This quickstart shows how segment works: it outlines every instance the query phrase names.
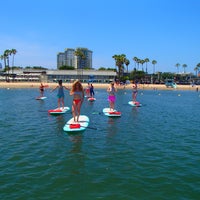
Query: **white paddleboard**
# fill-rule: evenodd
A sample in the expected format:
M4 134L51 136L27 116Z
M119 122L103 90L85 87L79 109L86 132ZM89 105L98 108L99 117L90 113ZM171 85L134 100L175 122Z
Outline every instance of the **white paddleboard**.
M128 104L134 107L141 107L143 105L141 104L140 103L136 101L137 102L129 101Z
M48 97L43 97L45 96L41 97L37 97L36 100L43 100L47 98Z
M67 122L63 128L64 131L69 132L79 132L83 131L88 127L89 123L89 118L85 115L80 115L79 118L79 122L74 122L74 118L72 118L68 121Z
M69 107L65 107L63 108L58 108L50 110L48 110L48 113L54 115L58 115L63 114L70 110L70 108Z
M120 117L121 116L121 112L120 112L116 110L112 110L109 108L104 108L103 111L104 115L111 117Z
M89 97L88 100L88 101L92 102L96 100L97 99L93 97Z

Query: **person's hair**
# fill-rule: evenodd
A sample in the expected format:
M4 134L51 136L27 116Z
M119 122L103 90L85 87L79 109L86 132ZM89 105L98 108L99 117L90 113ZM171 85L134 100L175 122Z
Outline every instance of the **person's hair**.
M58 81L59 85L62 85L62 80L60 80Z
M78 89L79 91L83 91L83 87L80 81L78 80L74 82L72 86L72 91L74 92L76 89L76 85L78 85Z

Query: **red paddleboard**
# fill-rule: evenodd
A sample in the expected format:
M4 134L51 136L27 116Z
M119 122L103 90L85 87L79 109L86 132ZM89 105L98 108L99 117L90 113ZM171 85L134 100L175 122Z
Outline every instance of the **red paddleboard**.
M109 108L104 108L103 111L104 115L108 116L109 117L120 117L121 116L121 112L120 112L116 110L112 110Z
M59 108L48 110L48 113L52 115L58 115L63 114L70 110L70 108L69 107L65 107L63 108Z
M92 102L96 100L97 99L93 97L89 97L88 100L88 101Z

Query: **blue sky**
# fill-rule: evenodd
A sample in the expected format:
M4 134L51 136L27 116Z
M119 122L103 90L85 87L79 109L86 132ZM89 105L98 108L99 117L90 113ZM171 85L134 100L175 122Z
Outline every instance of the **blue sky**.
M93 68L107 67L115 68L115 63L112 56L116 54L125 54L130 61L129 69L132 70L134 66L133 56L142 59L149 58L148 68L148 72L152 73L153 69L151 61L156 60L157 62L155 71L177 72L176 63L180 63L180 67L179 71L183 71L181 65L187 64L186 72L194 72L194 69L200 61L200 28L199 24L200 16L199 12L200 8L200 0L73 0L10 0L1 2L0 19L1 19L0 42L0 54L3 54L4 50L13 48L17 50L15 61L15 66L42 66L52 69L56 69L56 56L58 52L63 52L65 48L71 48L84 47L93 51Z

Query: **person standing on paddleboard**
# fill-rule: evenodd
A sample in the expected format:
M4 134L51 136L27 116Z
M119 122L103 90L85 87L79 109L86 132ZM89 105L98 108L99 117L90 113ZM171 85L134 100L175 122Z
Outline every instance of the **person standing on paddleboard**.
M41 83L39 88L40 92L40 97L43 97L44 95L44 88L45 86Z
M115 104L116 99L115 94L117 91L116 87L114 86L114 82L111 82L111 83L107 90L108 94L109 94L108 99L110 107L110 110L114 110Z
M136 81L133 83L133 88L132 95L133 103L136 102L137 95L138 93L138 89Z
M90 97L93 98L94 96L94 87L91 83L90 88Z
M90 87L89 82L85 90L86 94L86 97L89 98L90 96Z
M62 103L62 107L64 110L64 89L69 90L71 90L65 86L62 85L62 80L59 80L58 82L58 86L55 87L52 91L52 92L57 89L58 89L57 98L58 96L58 109L60 109Z
M73 95L72 109L72 113L74 120L74 122L78 122L79 120L80 112L82 103L84 99L84 90L82 85L80 81L79 82L78 80L73 83L72 88L70 92L70 95Z

